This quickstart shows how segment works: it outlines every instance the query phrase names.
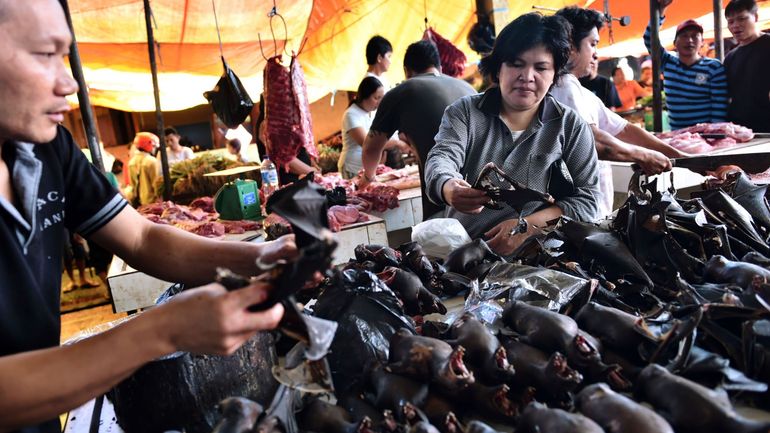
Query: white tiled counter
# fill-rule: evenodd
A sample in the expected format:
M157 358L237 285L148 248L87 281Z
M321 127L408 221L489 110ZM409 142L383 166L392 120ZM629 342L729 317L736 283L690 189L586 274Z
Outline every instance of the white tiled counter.
M398 199L399 207L383 212L369 212L373 215L380 217L385 221L387 232L398 230L415 226L423 220L423 216L421 188L417 187L403 190L401 190Z
M756 139L749 142L735 147L722 150L718 150L704 155L746 154L744 153L770 152L770 139L766 138ZM613 177L613 185L615 193L627 193L628 185L633 173L631 167L631 163L615 162L611 162ZM706 177L687 169L674 167L672 171L674 175L674 188L678 190L683 190L701 185L704 181ZM669 186L670 173L669 172L656 176L659 180L659 189L666 188Z

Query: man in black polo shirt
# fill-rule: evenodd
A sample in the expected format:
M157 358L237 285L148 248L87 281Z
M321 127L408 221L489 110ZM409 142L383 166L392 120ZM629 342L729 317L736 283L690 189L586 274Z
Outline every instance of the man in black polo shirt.
M608 78L602 75L598 74L598 65L592 65L590 69L589 75L579 78L579 81L582 86L592 91L604 104L608 108L620 108L622 105L614 83Z
M89 164L67 131L59 125L69 107L64 97L78 90L75 81L69 76L63 61L72 41L63 12L57 0L0 0L0 185L0 337L0 431L60 433L58 415L102 394L149 360L180 350L202 353L232 353L256 331L274 327L283 313L280 305L263 313L249 313L246 306L264 300L269 287L262 282L231 293L216 283L185 292L169 302L108 331L75 344L59 347L62 234L65 227L116 253L137 269L164 279L195 285L211 282L215 263L225 263L239 273L253 273L255 258L270 261L297 254L292 238L262 245L213 241L162 225L154 225L134 211L101 174Z
M423 171L428 152L435 144L434 138L439 128L445 108L461 97L477 93L468 83L442 74L438 50L432 42L423 40L409 45L404 58L404 69L407 79L386 94L381 102L364 143L362 158L364 169L363 184L373 181L377 164L388 139L396 130L405 135L408 143L417 153L419 166L422 192L423 219L427 219L445 208L428 201L424 188L425 184Z

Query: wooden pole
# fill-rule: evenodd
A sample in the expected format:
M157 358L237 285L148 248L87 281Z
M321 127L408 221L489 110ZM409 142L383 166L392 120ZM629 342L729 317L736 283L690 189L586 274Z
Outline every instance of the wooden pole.
M660 25L660 12L658 0L650 0L651 45L651 51L653 82L653 130L656 132L662 132L662 84L660 79L661 71L661 46L659 37Z
M146 28L148 39L148 50L152 76L156 114L156 129L160 142L159 150L160 154L164 188L163 197L164 200L170 200L172 192L171 187L168 160L165 143L163 117L160 104L158 79L157 74L157 67L155 53L155 43L152 24L152 15L149 0L144 0L144 5Z
M721 63L724 59L724 44L722 34L722 0L713 0L714 33L715 55L717 60L718 59Z
M77 94L85 134L88 147L90 151L92 164L96 166L100 171L104 172L105 170L103 159L99 145L98 130L93 111L88 94L87 86L85 81L73 26L67 0L59 0L64 11L68 25L72 34L72 43L70 47L69 61L73 77L77 82L79 87Z

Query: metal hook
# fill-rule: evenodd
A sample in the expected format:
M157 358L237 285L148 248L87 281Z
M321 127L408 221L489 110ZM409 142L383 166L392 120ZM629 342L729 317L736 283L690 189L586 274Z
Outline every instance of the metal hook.
M258 32L258 39L260 51L262 56L266 62L269 61L264 52L261 37L261 36Z
M273 6L268 14L270 31L274 46L274 57L278 57L277 41L275 35L273 23L273 18L277 16L282 21L284 29L284 38L283 51L287 56L291 55L286 51L288 42L288 30L287 26L286 21L282 15L278 12L277 7L275 0L273 2ZM262 34L258 33L258 38L261 54L266 61L269 59L265 56L262 44L261 35Z

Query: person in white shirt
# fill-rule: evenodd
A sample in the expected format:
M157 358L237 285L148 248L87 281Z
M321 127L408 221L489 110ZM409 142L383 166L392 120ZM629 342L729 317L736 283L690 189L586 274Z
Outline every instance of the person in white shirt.
M168 127L164 129L164 138L167 149L167 156L169 165L172 165L178 162L195 158L191 148L180 145L180 139L181 137L174 127Z
M248 158L242 150L242 145L241 141L237 138L233 138L228 140L226 144L227 153L237 161L242 163L246 163L250 162Z
M611 166L606 161L634 162L639 165L646 174L651 175L670 170L672 166L669 158L681 157L686 155L665 143L648 132L628 122L606 107L598 97L580 84L578 78L589 75L590 69L598 63L597 47L599 40L599 31L604 23L604 17L597 11L575 7L566 7L556 12L572 25L571 37L573 46L568 66L570 73L563 76L560 82L552 87L551 94L559 102L577 111L590 126L594 135L599 161L600 196L599 201L600 215L605 216L613 211L613 191Z
M342 124L343 147L338 164L338 170L345 179L355 177L362 167L362 146L371 125L374 115L384 95L384 88L381 82L375 77L366 77L360 83L356 97L344 114Z
M260 162L258 155L253 157L249 154L249 143L251 143L252 135L243 125L238 125L238 127L234 129L228 129L225 134L226 142L226 147L230 155L234 157L237 161L244 163L253 162Z

